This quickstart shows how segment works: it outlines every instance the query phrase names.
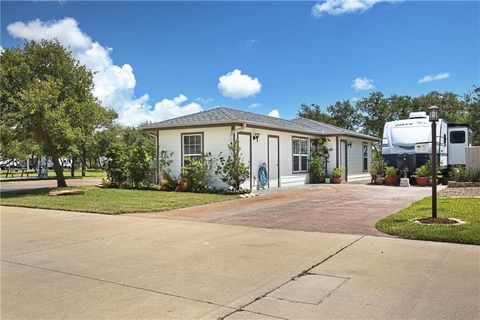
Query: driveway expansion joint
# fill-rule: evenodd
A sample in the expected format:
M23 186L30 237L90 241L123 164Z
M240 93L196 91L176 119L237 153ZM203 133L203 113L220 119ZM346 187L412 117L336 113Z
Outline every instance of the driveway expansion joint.
M291 278L287 281L265 293L262 295L255 298L251 301L245 304L240 306L233 311L223 316L218 318L218 320L223 320L236 313L242 311L246 311L250 312L249 310L245 310L245 308L259 300L264 298L273 292L284 286L290 282L295 280L306 275L311 274L310 271L332 258L338 254L356 243L364 238L366 236L358 236L360 237L349 243L333 253L324 259L308 268L297 275ZM326 299L322 299L318 304L319 304ZM303 302L295 301L294 302L301 303ZM337 278L343 278L342 276ZM272 316L271 314L267 316ZM328 298L329 294L326 298ZM272 297L276 299L278 298Z

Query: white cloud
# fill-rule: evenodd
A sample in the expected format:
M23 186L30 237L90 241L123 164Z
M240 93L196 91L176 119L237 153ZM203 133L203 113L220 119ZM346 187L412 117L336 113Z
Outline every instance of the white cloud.
M260 103L253 103L249 105L248 108L253 109L257 109L261 107L263 105Z
M93 94L102 101L103 105L113 107L119 114L119 122L126 125L135 125L147 121L153 122L201 111L202 107L197 103L184 104L188 99L181 94L171 100L163 99L152 106L149 102L150 98L146 92L138 99L135 94L136 79L131 65L125 64L121 66L114 64L110 55L113 49L103 46L99 43L94 41L80 29L76 20L72 18L65 18L61 20L43 22L37 19L26 23L22 22L15 22L7 26L7 30L13 37L22 39L39 41L43 39L48 40L56 39L63 45L70 48L74 57L90 69L96 72L94 76L94 86Z
M355 89L356 91L361 90L367 90L374 89L375 87L373 83L374 83L374 81L365 77L357 77L357 78L353 80L352 85L351 87Z
M420 79L418 81L419 84L426 83L433 81L439 80L446 79L450 77L450 75L449 73L439 72L438 74L434 75L427 75Z
M280 117L280 114L278 109L273 109L268 115L268 116L278 118Z
M259 42L258 41L257 39L248 39L243 42L243 44L244 46L250 48Z
M50 39L57 38L60 43L67 44L74 50L86 49L90 47L92 43L92 39L81 31L76 20L72 18L68 17L61 20L43 22L38 19L30 21L26 23L18 21L8 25L7 30L13 37L30 40L39 41L43 39Z
M195 99L195 101L200 103L203 104L209 104L213 102L214 100L214 99L210 97L206 98L199 97Z
M394 3L395 2L399 2L402 0L328 0L316 3L311 10L311 14L315 17L320 17L324 14L334 15L338 15L346 13L362 12L368 10L376 4L382 2Z
M253 78L248 75L242 74L242 70L236 69L224 75L219 78L218 87L223 96L234 99L238 99L253 96L261 91L261 84L258 78Z

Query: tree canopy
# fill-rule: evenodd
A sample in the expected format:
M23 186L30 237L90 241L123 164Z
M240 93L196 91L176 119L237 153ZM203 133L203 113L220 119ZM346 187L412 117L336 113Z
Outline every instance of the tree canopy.
M441 118L452 123L468 123L474 130L472 143L480 146L480 88L477 88L463 95L450 92L439 92L435 91L416 97L404 95L396 95L386 96L380 92L373 92L367 97L352 102L348 100L338 101L326 108L326 113L318 104L302 104L297 112L298 116L324 122L348 129L357 131L381 138L383 134L383 129L385 122L408 118L410 112L419 111L427 111L430 106L435 105L439 107Z
M60 156L81 152L79 150L97 129L109 124L116 115L113 111L103 108L98 100L92 95L93 83L93 73L72 57L71 53L57 41L25 42L24 47L6 48L0 56L0 85L2 89L0 94L1 122L2 135L7 132L10 141L33 141L39 145L43 153L52 159L57 177L57 187L65 187L66 183L63 174L63 169L59 161ZM8 148L8 144L4 144L2 139L2 155Z

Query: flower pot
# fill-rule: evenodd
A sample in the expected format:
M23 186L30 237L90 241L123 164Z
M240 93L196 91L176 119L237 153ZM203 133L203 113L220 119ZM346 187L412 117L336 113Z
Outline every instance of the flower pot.
M380 185L384 183L384 177L382 176L377 176L375 180L375 184Z
M384 183L387 185L393 186L397 184L397 177L395 176L386 176L384 180Z
M428 181L427 177L419 176L417 176L416 179L416 184L421 187L423 187L427 186L428 182Z
M340 184L342 180L342 177L333 176L331 179L331 183L336 184Z
M329 180L331 179L326 177L325 179L325 183L330 183L331 181Z

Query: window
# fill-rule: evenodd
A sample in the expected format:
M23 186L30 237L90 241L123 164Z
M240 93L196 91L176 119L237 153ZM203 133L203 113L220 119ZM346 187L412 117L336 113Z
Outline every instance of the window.
M308 169L308 139L304 138L293 138L292 141L293 166L293 172L306 172Z
M185 158L187 157L192 158L197 157L201 157L203 152L203 134L199 133L195 133L197 134L182 134L182 143L183 157L182 161L184 162Z
M366 172L368 171L368 143L364 142L365 143L362 143L363 161L363 171Z
M450 134L450 143L454 144L457 143L465 143L465 131L451 131Z

